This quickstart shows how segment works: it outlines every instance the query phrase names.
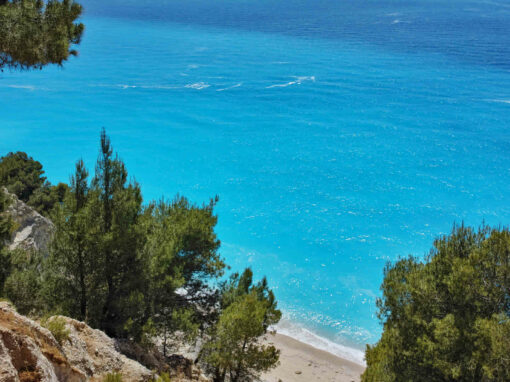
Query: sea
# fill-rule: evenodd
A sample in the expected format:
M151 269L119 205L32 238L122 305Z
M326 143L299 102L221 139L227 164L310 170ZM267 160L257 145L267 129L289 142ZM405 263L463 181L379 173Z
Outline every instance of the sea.
M217 233L222 243L220 251L234 272L251 266L257 278L267 276L284 316L277 330L317 347L362 364L365 345L377 343L383 329L375 308L386 263L411 254L422 258L428 253L436 237L450 232L454 223L502 225L510 224L510 2L499 0L82 0L86 30L76 56L62 66L24 72L4 70L0 75L0 153L22 150L42 162L50 182L68 181L76 160L82 158L93 173L101 127L105 128L131 176L141 184L145 200L171 198L178 193L199 204L219 195Z

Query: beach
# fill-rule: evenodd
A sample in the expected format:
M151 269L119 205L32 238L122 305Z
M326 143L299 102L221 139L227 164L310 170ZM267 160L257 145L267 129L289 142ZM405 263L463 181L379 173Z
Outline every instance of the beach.
M348 360L343 359L325 351L317 349L309 345L284 335L278 334L270 334L267 339L268 344L269 343L281 350L279 366L269 372L262 375L261 380L265 382L274 382L301 381L306 382L315 381L356 382L360 381L360 376L364 369L364 367Z
M383 327L377 316L385 265L411 254L421 259L428 254L436 236L450 232L454 221L468 226L508 224L510 220L510 184L508 180L510 107L510 12L504 6L467 0L437 1L370 0L365 4L349 1L185 1L181 0L130 2L128 7L120 0L77 0L86 8L82 21L87 26L77 57L71 57L62 68L53 65L41 70L0 72L1 119L0 155L21 150L44 165L44 177L53 184L68 183L76 161L82 158L92 179L98 155L98 137L103 126L133 179L140 185L145 203L182 195L198 206L219 195L214 211L218 219L214 232L221 244L219 253L226 264L225 278L250 266L257 281L265 277L289 326L278 324L277 331L348 360L361 361L362 357L349 357L347 346L374 344L380 339Z

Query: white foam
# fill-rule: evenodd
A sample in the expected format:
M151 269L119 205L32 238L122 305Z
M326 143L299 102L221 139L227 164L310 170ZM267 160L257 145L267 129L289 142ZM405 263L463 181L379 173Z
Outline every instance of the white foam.
M293 77L297 79L293 80L295 81L291 81L283 84L276 84L265 87L268 89L270 88L281 87L285 87L293 85L299 85L303 82L306 81L310 81L315 82L315 76L303 76L299 77Z
M239 87L243 85L243 83L238 83L234 85L232 85L232 86L220 89L217 89L217 91L223 91Z
M197 90L201 90L209 87L210 85L206 83L202 82L197 82L199 83L196 83L185 85L186 88L196 89Z
M490 101L500 103L510 104L510 100L499 99L495 99Z
M161 85L155 84L157 85L141 85L119 84L92 84L88 86L94 87L115 88L120 88L124 90L127 89L135 89L137 88L142 89L146 89L150 90L152 89L161 90L178 89L183 87L181 86Z
M17 89L23 89L33 91L37 88L35 86L27 85L7 85L7 87Z
M367 366L364 359L364 352L361 350L337 343L320 336L296 324L285 319L283 319L275 328L278 333L288 336L313 347L317 349L325 351L344 359L348 360L363 366Z
M126 89L133 88L137 88L137 86L136 85L122 84L89 84L90 87L94 87L113 88L117 88Z
M488 4L497 6L506 8L510 8L510 5L506 4L507 3L502 3L494 1L484 1L486 2L482 2L482 4Z

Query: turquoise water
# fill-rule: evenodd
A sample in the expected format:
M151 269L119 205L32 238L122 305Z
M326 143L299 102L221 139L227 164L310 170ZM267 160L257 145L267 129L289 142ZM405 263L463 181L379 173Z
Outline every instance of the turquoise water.
M220 195L218 234L222 241L222 253L235 270L250 265L258 275L267 275L286 315L280 330L333 352L361 362L363 344L376 342L381 333L375 306L385 262L409 254L424 255L437 235L448 232L454 222L502 224L510 223L510 7L503 2L437 1L389 1L347 2L327 0L313 1L169 1L129 2L87 0L84 21L88 27L78 56L61 68L48 68L40 72L0 72L0 152L24 150L43 163L51 182L67 181L75 160L82 157L92 171L96 157L100 127L105 126L130 172L142 186L146 200L181 193L198 202Z

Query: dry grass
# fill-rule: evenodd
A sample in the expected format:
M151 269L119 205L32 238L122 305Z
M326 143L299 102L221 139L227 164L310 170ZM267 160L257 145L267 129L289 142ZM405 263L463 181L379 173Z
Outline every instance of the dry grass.
M36 371L22 371L18 373L20 382L38 382L42 379L40 374Z

